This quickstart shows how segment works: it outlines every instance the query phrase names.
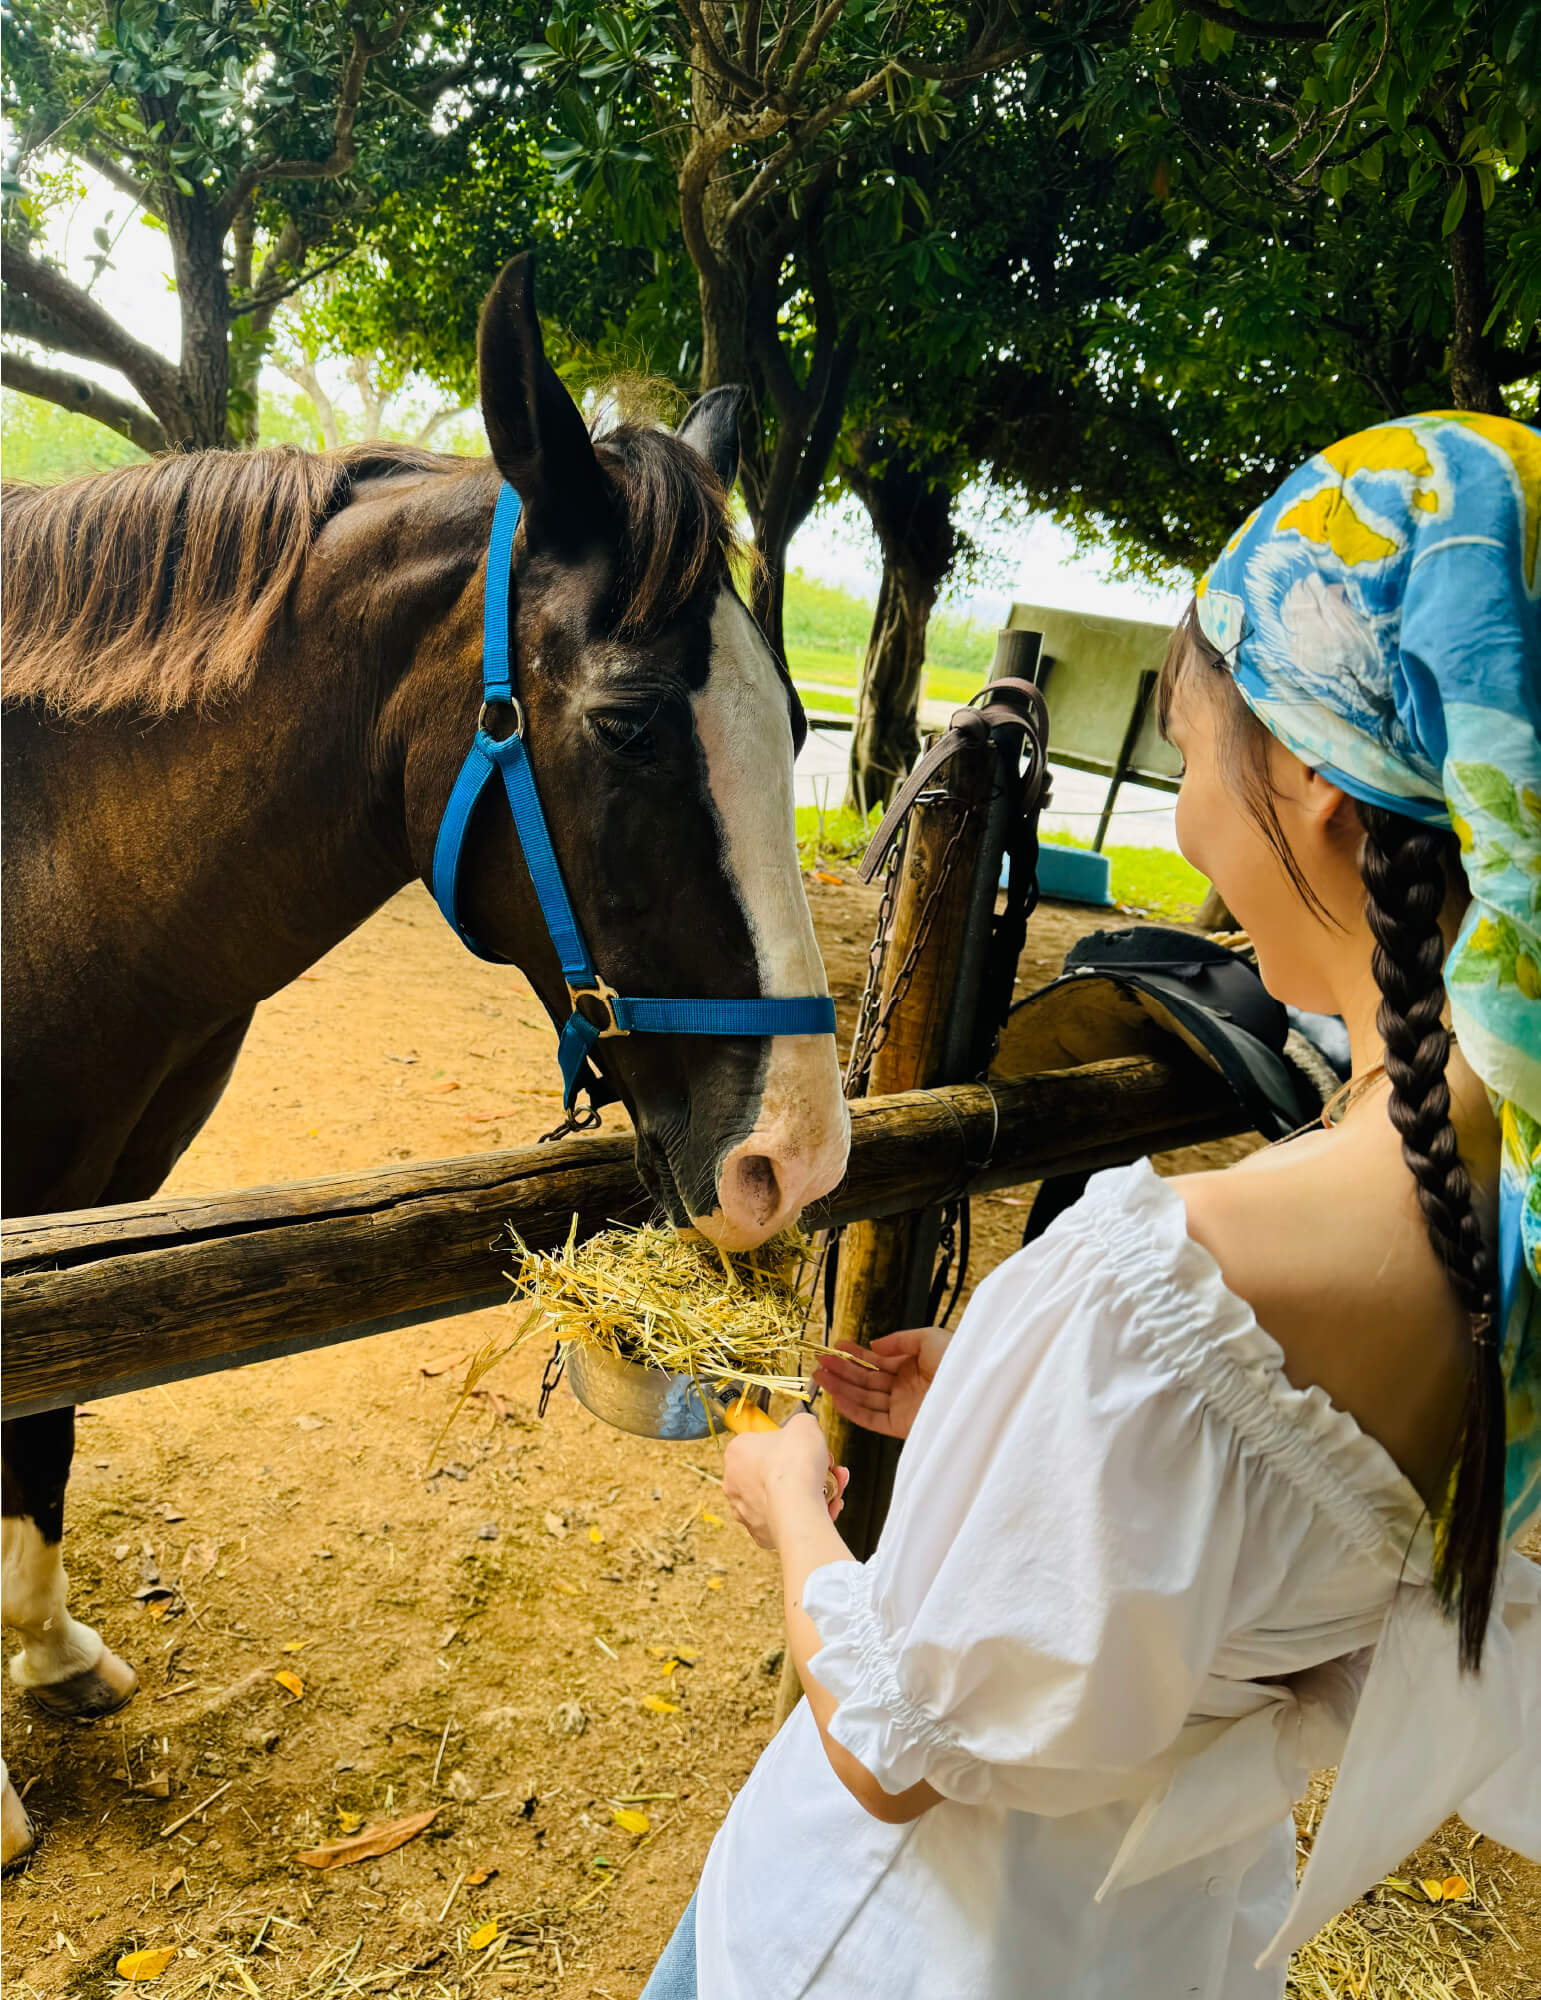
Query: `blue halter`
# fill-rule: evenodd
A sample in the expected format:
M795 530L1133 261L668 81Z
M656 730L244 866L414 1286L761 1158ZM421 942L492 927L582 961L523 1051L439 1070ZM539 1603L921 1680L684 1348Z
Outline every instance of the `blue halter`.
M834 1003L827 997L732 999L670 999L621 996L601 978L593 965L565 887L524 745L526 714L513 689L508 638L512 544L520 512L518 493L505 481L497 501L490 538L484 600L483 703L474 740L447 802L435 847L431 887L440 910L465 945L480 957L491 958L464 927L458 912L458 880L468 830L476 804L495 776L501 775L527 867L566 982L571 1011L559 1034L558 1059L564 1085L564 1108L571 1110L588 1059L597 1040L637 1033L744 1037L834 1034ZM490 708L509 709L515 725L510 735L496 740L485 729ZM596 1021L578 1010L580 999L603 1011Z

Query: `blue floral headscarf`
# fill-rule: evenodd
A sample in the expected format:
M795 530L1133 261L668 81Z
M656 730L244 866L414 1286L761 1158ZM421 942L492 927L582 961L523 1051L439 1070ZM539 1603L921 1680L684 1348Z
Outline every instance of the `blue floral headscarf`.
M1541 877L1541 433L1521 422L1465 413L1434 413L1379 425L1336 444L1301 466L1239 530L1196 588L1199 626L1229 664L1243 699L1276 738L1354 797L1457 832L1473 900L1444 968L1453 1023L1465 1057L1490 1091L1503 1132L1499 1238L1504 1375L1508 1386L1506 1528L1511 1535L1541 1508Z

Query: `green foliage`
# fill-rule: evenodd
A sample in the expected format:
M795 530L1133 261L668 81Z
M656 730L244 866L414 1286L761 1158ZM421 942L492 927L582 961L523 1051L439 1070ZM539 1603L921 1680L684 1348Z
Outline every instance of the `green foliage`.
M6 390L0 393L0 465L6 479L47 484L144 460L145 455L127 440L97 422L26 395ZM264 444L294 443L308 449L319 449L320 439L307 403L296 395L261 396L260 423Z
M0 392L0 468L5 479L47 485L83 474L141 461L144 456L131 442L92 419L70 413L56 406L7 389Z

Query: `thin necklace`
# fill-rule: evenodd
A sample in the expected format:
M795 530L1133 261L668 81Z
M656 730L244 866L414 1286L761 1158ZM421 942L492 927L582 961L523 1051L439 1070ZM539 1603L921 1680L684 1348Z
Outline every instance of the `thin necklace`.
M1361 1097L1385 1075L1385 1063L1380 1061L1358 1078L1348 1079L1323 1105L1319 1121L1321 1127L1330 1130L1338 1126Z
M1383 1060L1357 1078L1350 1078L1324 1103L1319 1118L1311 1121L1271 1143L1275 1145L1285 1143L1314 1129L1332 1130L1339 1126L1356 1103L1385 1076L1385 1064ZM1453 1049L1457 1046L1457 1036L1448 1031L1448 1046Z

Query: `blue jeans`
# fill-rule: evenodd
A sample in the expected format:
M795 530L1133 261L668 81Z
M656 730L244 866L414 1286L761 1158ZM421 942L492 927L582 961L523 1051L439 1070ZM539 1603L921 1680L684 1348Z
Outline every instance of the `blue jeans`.
M678 1925L640 1996L640 2000L698 2000L695 1937L695 1899L693 1895Z

